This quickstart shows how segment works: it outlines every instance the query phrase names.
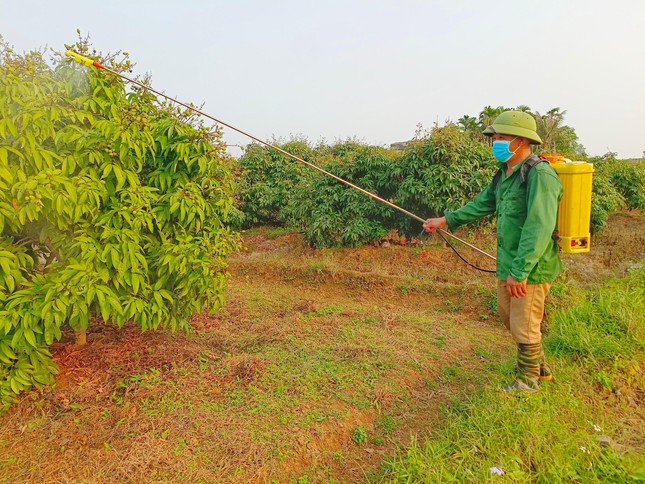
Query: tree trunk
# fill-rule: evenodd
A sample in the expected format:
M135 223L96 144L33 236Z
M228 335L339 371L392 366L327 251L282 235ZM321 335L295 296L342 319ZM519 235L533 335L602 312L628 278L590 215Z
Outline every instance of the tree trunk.
M75 344L78 345L85 345L87 342L86 330L80 330L75 332Z

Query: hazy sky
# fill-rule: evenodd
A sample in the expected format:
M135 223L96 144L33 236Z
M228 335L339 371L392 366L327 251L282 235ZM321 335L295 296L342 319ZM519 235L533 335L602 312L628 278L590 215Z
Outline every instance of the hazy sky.
M379 146L411 138L419 122L426 127L468 114L476 116L485 105L526 105L542 113L557 105L568 112L564 122L573 127L591 155L614 151L621 157L641 157L645 148L645 0L523 0L367 1L243 1L151 0L65 1L0 0L0 34L20 52L46 46L60 50L76 39L76 28L91 35L95 48L103 52L127 50L137 64L135 73L151 73L154 87L183 100L205 105L205 111L264 139L302 134L312 141L356 138ZM224 138L232 144L249 142L231 131Z

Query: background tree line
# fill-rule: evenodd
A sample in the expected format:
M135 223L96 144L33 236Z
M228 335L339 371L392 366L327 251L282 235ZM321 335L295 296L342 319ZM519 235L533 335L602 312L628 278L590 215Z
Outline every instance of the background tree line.
M511 109L530 113L536 119L537 131L544 143L538 148L541 152L552 153L558 153L573 160L582 160L587 158L584 146L580 143L574 128L564 124L566 111L558 107L554 107L543 114L536 111L532 111L530 107L523 105L512 108L501 106L496 107L488 106L484 107L477 117L466 115L458 119L457 123L463 131L476 138L485 142L490 139L481 133L487 127L492 124L495 118L503 112Z
M351 141L313 146L305 139L298 139L282 144L282 148L423 217L436 216L446 209L453 210L462 206L489 183L497 165L490 151L490 139L481 133L502 112L511 108L486 106L477 117L465 115L455 123L425 131L421 127L412 141L400 144L404 149L389 149ZM274 150L252 143L237 163L236 176L238 183L236 208L229 221L239 229L261 224L280 225L302 231L307 241L314 247L355 246L376 241L393 230L406 237L419 235L420 225L406 216L290 159ZM536 118L537 130L544 143L534 149L539 153L558 153L573 160L587 160L595 165L592 205L592 231L596 232L604 225L610 213L622 207L645 208L645 163L617 159L615 152L590 158L580 143L574 129L564 124L565 111L556 107L543 114L532 112L528 106L519 106L514 109L531 113Z

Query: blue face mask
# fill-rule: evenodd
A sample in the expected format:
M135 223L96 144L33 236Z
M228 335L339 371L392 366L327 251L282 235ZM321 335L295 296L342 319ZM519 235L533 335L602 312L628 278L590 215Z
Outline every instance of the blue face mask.
M516 139L515 137L512 141L502 140L497 140L493 142L492 149L492 154L497 160L501 162L505 162L509 160L515 153L515 151L509 151L510 143Z

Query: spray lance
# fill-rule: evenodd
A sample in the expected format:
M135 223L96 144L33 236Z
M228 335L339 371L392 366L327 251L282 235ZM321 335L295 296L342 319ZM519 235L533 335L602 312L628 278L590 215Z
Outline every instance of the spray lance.
M65 55L80 64L106 71L146 90L151 92L198 114L219 124L227 127L267 147L275 150L296 161L304 164L378 201L383 203L417 221L424 223L425 219L385 199L323 169L318 166L280 148L234 126L218 119L194 107L180 101L113 70L96 61L72 51L66 51ZM447 236L458 241L479 253L495 261L495 257L451 233L437 228L437 232L452 250L468 265L483 272L496 272L487 269L483 269L467 261L445 237Z

